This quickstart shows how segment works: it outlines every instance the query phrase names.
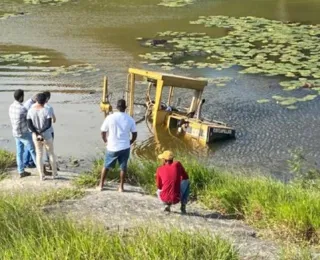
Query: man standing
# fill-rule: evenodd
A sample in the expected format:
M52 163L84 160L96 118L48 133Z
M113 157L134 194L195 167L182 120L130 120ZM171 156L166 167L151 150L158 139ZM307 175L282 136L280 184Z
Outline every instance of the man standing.
M47 99L46 100L45 108L47 108L52 117L52 124L56 122L56 117L52 106L48 104L49 101L51 97L51 93L49 91L45 91L44 93ZM51 126L50 130L52 134L52 140L54 140L54 130L52 125ZM48 152L47 154L46 152L46 158L44 159L48 162L50 161L49 156ZM49 162L49 167L51 171L52 169L52 167ZM57 166L57 170L59 170L58 168Z
M163 165L157 168L156 175L156 184L158 189L157 194L159 198L165 205L165 211L170 212L171 205L179 203L181 200L181 213L186 214L186 206L188 199L190 187L188 175L182 165L179 161L173 161L174 156L171 151L167 150L157 157L162 160Z
M34 168L36 167L34 163L33 162L30 152L28 149L25 149L24 151L23 158L24 166L27 168ZM28 111L31 107L32 105L36 103L37 94L33 96L26 101L25 102L23 105L27 110Z
M103 141L107 144L107 148L104 165L101 172L101 178L99 186L100 190L103 190L103 186L105 181L106 175L109 170L114 167L118 160L120 167L120 182L119 191L122 192L124 191L124 181L125 175L127 171L127 165L130 154L130 148L131 144L135 141L137 137L137 133L135 121L132 117L125 113L126 108L126 104L125 100L121 99L117 101L117 109L120 111L107 116L103 123L101 127L101 134ZM130 141L130 133L132 133L132 137Z
M18 173L19 173L21 178L32 175L30 173L25 171L24 168L25 168L23 160L23 155L25 150L29 151L33 160L34 164L36 164L36 155L34 145L32 141L32 136L28 129L27 122L27 110L22 103L24 99L24 90L19 89L14 92L14 96L15 100L10 106L9 111L9 115L12 127L12 132L16 142L16 157Z
M43 148L44 146L49 155L51 166L52 164L52 175L55 179L57 175L56 161L54 153L54 149L53 144L51 127L52 123L52 116L49 110L44 107L47 99L46 95L44 93L40 93L37 97L37 103L31 107L32 108L28 111L27 118L28 126L32 133L32 138L36 148L36 157L37 163L36 163L39 174L41 180L45 180L43 162Z

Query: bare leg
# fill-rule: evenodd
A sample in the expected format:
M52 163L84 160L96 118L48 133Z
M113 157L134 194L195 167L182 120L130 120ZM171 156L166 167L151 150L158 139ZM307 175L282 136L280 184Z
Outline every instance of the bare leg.
M120 185L118 190L119 192L123 192L124 190L124 183L126 171L122 170L120 172Z
M108 170L107 168L103 167L101 173L101 177L99 186L100 190L103 190L103 188L105 180Z

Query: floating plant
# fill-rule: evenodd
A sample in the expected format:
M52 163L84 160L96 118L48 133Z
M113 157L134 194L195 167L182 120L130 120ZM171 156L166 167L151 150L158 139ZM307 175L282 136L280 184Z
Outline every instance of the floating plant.
M24 64L45 64L50 62L49 57L46 55L40 55L34 54L30 52L26 52L22 51L22 52L10 54L1 54L0 52L0 63L11 65Z
M209 84L214 85L218 87L222 87L227 86L225 85L233 79L230 77L221 77L209 78L205 78L201 77L197 79L203 80L207 80Z
M158 5L169 7L183 7L188 5L195 4L193 3L197 0L162 0Z
M26 14L22 12L19 13L6 13L0 14L0 20L5 20L9 18L20 16L22 16Z
M30 4L35 4L33 5L41 4L58 5L60 5L64 3L70 2L70 0L22 0L25 2L23 3Z
M91 64L73 64L75 65L67 66L62 66L55 69L52 75L54 76L63 75L67 75L80 76L84 73L90 73L99 71L100 70L93 65Z
M284 76L291 79L288 81L283 81L279 84L288 90L290 90L310 85L315 87L320 86L320 25L307 25L296 23L287 23L254 17L244 17L238 18L223 16L202 16L197 20L189 23L196 25L203 25L206 27L221 27L227 29L227 34L223 37L218 38L212 37L204 33L172 32L174 31L161 32L157 34L156 39L144 41L142 38L137 38L144 46L159 49L156 51L140 55L140 57L149 61L149 63L155 64L165 62L167 68L171 69L175 67L184 69L197 68L211 68L217 70L222 70L236 65L243 69L239 73L259 74L260 73L269 76ZM199 56L202 61L196 61Z

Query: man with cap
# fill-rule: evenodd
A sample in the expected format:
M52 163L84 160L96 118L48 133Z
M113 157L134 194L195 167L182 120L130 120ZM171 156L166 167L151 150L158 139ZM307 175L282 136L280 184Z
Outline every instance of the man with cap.
M156 173L156 184L158 189L157 194L159 198L165 205L164 211L170 212L171 205L181 202L181 213L186 214L186 206L188 199L190 187L188 175L182 165L179 161L173 161L174 157L173 153L168 150L158 156L159 159L162 160L162 166L158 167Z
M107 149L104 163L104 167L102 168L99 189L103 191L103 186L105 181L106 175L109 170L114 167L118 160L120 167L120 182L119 191L122 192L124 191L124 181L125 175L127 171L127 165L130 154L130 148L131 144L135 141L137 137L137 133L135 121L132 117L125 113L126 108L126 104L125 100L121 99L117 103L117 107L118 111L106 117L101 127L101 134L103 141L107 144ZM130 140L130 138L130 132L132 136Z

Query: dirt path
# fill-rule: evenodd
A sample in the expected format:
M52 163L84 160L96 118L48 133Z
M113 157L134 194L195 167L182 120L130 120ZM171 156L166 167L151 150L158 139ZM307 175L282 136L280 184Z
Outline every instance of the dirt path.
M181 215L178 205L174 207L171 213L167 214L162 211L162 206L156 197L145 195L140 188L126 185L126 192L122 193L117 192L117 184L110 182L102 192L94 189L88 189L86 196L79 200L68 200L56 205L46 207L45 211L51 214L64 214L79 221L90 220L103 225L108 229L125 230L138 226L155 226L168 229L173 228L177 228L188 231L203 231L215 235L219 235L226 238L234 244L239 251L241 259L278 259L279 249L273 242L267 241L257 238L255 230L238 220L224 218L215 212L205 210L195 203L190 204L187 209L188 215ZM20 179L14 173L10 177L0 182L0 190L8 191L21 190L28 192L36 192L44 190L72 187L71 181L76 174L64 172L59 174L64 178L61 180L51 180L40 182L39 177L35 175L34 170L31 177Z

